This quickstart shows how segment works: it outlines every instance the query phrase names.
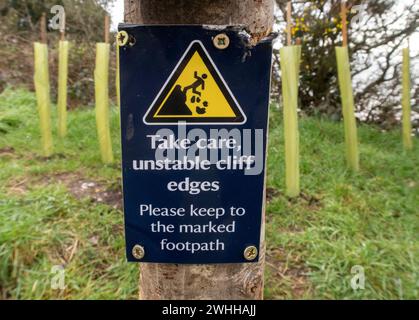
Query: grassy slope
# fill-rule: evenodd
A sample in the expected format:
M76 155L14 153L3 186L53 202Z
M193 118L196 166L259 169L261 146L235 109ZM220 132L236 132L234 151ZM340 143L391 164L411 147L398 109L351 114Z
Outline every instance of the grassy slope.
M399 132L382 133L373 128L362 126L360 132L362 159L362 171L355 176L345 170L341 124L317 119L302 119L301 124L302 184L303 196L295 200L287 199L283 194L284 175L282 146L283 140L280 114L275 108L272 113L268 181L270 199L267 210L267 239L268 245L266 298L418 298L418 206L419 202L418 169L418 148L408 154L402 153ZM69 185L59 179L59 173L75 172L78 177L98 181L110 188L118 183L120 175L118 166L102 166L96 138L94 113L92 109L71 112L69 116L69 137L63 141L55 141L58 155L47 161L37 156L40 148L35 99L32 93L8 90L0 96L0 298L40 299L49 298L84 299L136 299L137 265L125 263L122 212L109 206L78 197L68 191ZM56 292L50 287L52 265L64 265L66 272L66 290ZM364 266L366 274L366 290L353 291L350 286L351 268L355 265ZM120 157L118 134L118 115L115 110L112 114L112 129L116 158Z

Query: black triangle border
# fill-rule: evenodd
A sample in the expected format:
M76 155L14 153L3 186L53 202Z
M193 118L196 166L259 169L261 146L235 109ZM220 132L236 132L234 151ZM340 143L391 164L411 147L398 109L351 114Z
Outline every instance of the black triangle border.
M180 122L184 122L194 124L242 124L246 123L247 119L242 109L229 88L227 84L216 67L214 63L205 49L201 41L197 40L193 40L185 52L180 61L158 94L158 98L155 99L145 115L143 119L144 123L150 125L157 125L174 124ZM236 116L237 117L225 117L193 118L177 116L172 118L167 117L163 118L154 118L155 113L173 86L196 51L199 53L204 62L220 89Z

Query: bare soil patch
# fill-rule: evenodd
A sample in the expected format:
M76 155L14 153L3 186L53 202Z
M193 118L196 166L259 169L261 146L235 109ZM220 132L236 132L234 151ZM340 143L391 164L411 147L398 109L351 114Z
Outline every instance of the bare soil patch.
M88 198L94 203L102 203L108 205L117 210L122 210L122 185L120 179L111 184L108 182L91 179L84 176L78 172L63 172L49 175L25 177L17 179L13 179L8 182L8 191L10 194L21 195L25 194L31 186L42 186L54 184L61 184L65 186L73 197L80 200Z
M56 182L64 184L72 195L77 199L83 199L88 198L93 202L106 204L115 209L122 210L122 192L121 181L111 184L101 181L97 181L84 177L77 173L59 173L47 178L45 182Z
M15 150L14 148L10 146L8 146L0 148L0 157L13 157L15 154Z

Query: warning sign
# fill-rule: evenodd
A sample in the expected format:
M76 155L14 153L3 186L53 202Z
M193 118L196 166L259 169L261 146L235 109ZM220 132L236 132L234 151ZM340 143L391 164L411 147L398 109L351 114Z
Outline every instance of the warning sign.
M205 26L191 26L121 25L119 29L138 41L136 45L120 47L121 93L121 131L122 165L126 249L127 259L131 262L185 264L254 263L259 262L265 191L267 136L272 57L272 38L267 38L251 47L240 26L209 28ZM222 50L214 45L214 39L221 33L228 37L230 45Z
M246 117L236 99L203 45L200 41L193 41L183 55L176 66L149 109L144 118L145 124L167 124L178 122L182 122L198 124L242 124L246 122Z

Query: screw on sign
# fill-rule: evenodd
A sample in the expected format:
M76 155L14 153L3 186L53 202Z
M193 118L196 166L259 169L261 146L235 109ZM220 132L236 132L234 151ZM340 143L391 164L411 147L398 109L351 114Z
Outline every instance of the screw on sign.
M117 39L118 45L121 47L123 47L128 44L129 35L128 34L126 31L120 31L118 34Z
M218 34L218 35L214 37L214 41L213 42L215 47L222 50L227 48L228 47L230 43L230 39L229 38L226 34L222 33L223 34Z
M245 249L244 254L245 259L249 261L252 261L256 259L258 255L258 249L254 246L250 246Z
M145 251L143 246L139 245L135 245L132 250L132 253L135 259L139 260L143 259L145 255Z
M131 35L130 35L125 31L119 31L117 37L117 42L119 47L124 47L127 45L129 45L131 47L135 45L136 41L136 39Z

